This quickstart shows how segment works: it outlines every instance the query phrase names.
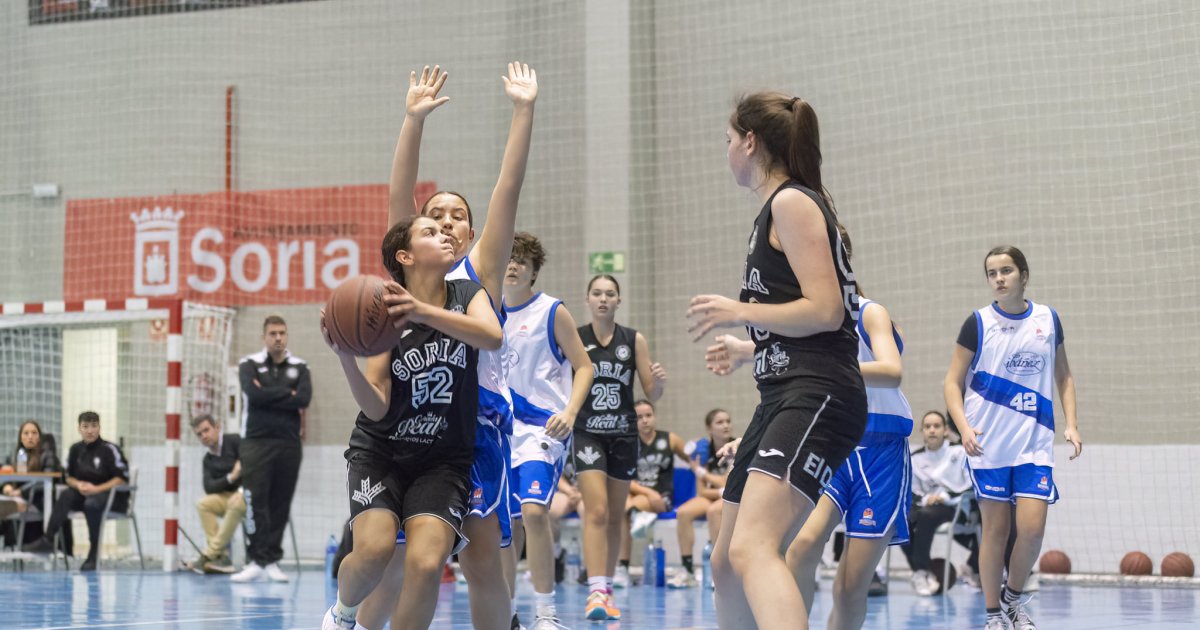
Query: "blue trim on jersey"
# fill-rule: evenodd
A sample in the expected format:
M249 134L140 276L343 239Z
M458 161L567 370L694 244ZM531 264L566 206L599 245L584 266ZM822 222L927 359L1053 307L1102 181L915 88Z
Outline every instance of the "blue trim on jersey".
M526 424L544 427L549 418L553 415L554 412L539 407L530 402L515 391L510 391L513 402L513 411L515 418Z
M991 305L995 312L1007 319L1014 320L1022 320L1027 318L1032 314L1034 303L1026 299L1027 307L1023 313L1014 315L1007 312L1001 309L995 301Z
M861 316L865 310L865 306L860 309L860 316L856 324L857 331L860 337L869 349L873 350L870 337L865 328L863 322L864 318ZM870 302L866 305L869 306Z
M523 303L515 306L509 306L506 304L505 308L507 312L514 313L519 311L525 308L531 304L539 298L542 294L542 292L536 292L530 299Z
M983 339L983 326L981 314L976 310L973 314L976 324L976 331L977 337L974 355L969 369L973 372L976 368L981 354Z
M992 403L1017 412L1035 419L1037 423L1054 432L1053 405L1052 401L1043 396L1037 391L1000 377L983 372L976 372L969 387L986 400ZM1024 404L1020 410L1011 406L1010 402L1019 395L1024 399L1029 394L1035 394L1037 402L1037 410L1026 410Z
M1056 310L1051 307L1047 307L1051 312L1055 330L1056 342L1055 352L1057 352L1057 347L1064 343L1064 337L1061 322Z
M562 301L557 301L550 307L547 325L547 337L550 349L556 360L561 363L566 359L557 343L555 333L555 316L558 307L562 305Z
M482 284L469 259L469 255L459 260L451 269L451 274L460 267L465 266L469 279L470 279L478 284Z
M513 415L513 411L508 401L501 395L480 386L478 387L479 395L478 416L487 420L496 426L506 429L506 432L511 432L511 422Z
M879 413L868 413L868 420L865 434L883 434L908 436L912 433L913 425L913 420L903 416Z

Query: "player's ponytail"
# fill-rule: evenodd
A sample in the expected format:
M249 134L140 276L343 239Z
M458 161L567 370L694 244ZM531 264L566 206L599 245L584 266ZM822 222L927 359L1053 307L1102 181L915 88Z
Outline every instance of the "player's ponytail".
M822 156L820 148L818 119L812 107L804 99L776 92L759 92L743 96L737 100L729 125L744 138L751 130L766 149L763 166L766 170L780 169L788 176L821 195L831 211L834 211L832 198L823 185L821 173Z

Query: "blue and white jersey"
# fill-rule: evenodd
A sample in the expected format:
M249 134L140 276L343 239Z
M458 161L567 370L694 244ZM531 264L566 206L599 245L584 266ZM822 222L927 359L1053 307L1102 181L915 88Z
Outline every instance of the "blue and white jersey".
M983 432L979 439L984 452L982 456L968 458L971 469L990 469L1025 465L1053 466L1054 413L1053 396L1056 351L1062 336L1062 330L1056 313L1050 307L1029 301L1026 311L1016 315L1003 312L994 303L973 313L975 327L975 355L966 375L964 402L965 415L970 426Z
M530 425L544 426L550 417L566 408L573 383L572 367L557 344L554 332L554 320L561 301L539 292L525 304L505 307L506 317L504 327L508 353L506 358L507 374L515 420Z
M504 360L507 343L506 338L498 350L478 350L478 375L479 401L477 417L479 421L492 424L511 434L513 417L512 402L507 384ZM480 284L478 276L467 256L456 263L446 277L447 280L468 279ZM497 314L503 328L505 321L504 309L500 309Z
M873 434L891 436L908 436L912 433L913 423L911 407L905 396L899 388L866 386L868 404L868 421L863 441ZM875 361L871 339L863 324L864 318L860 316L856 326L859 335L858 354L859 363ZM893 323L892 332L898 351L903 355L904 344ZM860 296L860 313L864 315L868 307L877 303Z

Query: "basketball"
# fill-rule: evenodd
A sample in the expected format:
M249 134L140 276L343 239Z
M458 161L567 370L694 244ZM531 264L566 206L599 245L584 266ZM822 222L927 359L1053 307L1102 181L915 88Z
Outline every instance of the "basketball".
M1072 566L1070 559L1064 551L1056 550L1049 550L1042 555L1039 562L1039 571L1046 574L1070 574Z
M1164 557L1161 564L1161 574L1165 577L1194 577L1195 573L1195 568L1193 560L1186 553L1178 552L1173 552Z
M933 558L930 563L930 572L939 583L939 589L934 593L939 594L947 591L954 586L958 579L956 568L951 564L949 568L949 581L945 584L941 584L946 566L946 561L941 558Z
M1120 566L1120 573L1123 575L1134 575L1138 576L1149 575L1153 574L1153 562L1149 556L1139 551L1134 551L1126 554L1121 561Z
M341 348L357 356L372 356L385 352L395 345L398 332L393 326L383 299L387 291L385 279L371 275L361 275L346 280L331 293L325 308L325 323L332 341Z

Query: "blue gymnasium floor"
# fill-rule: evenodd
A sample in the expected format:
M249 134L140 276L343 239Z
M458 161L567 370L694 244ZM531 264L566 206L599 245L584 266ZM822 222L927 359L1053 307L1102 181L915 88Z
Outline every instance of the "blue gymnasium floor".
M36 571L6 574L0 577L0 601L7 602L0 629L138 628L218 629L318 629L323 612L334 594L319 571L305 571L289 584L232 584L227 577L128 571L103 571L98 574ZM1066 586L1046 584L1032 606L1038 625L1047 630L1134 628L1144 630L1200 628L1197 606L1200 590ZM559 609L572 629L716 629L710 593L695 589L680 591L637 587L617 594L626 620L607 624L593 624L580 619L585 593L582 586L559 587ZM914 597L906 581L894 579L889 596L872 599L865 629L980 629L982 600L978 592L959 586L946 599ZM443 587L434 629L470 629L465 585L447 585ZM830 582L822 581L812 627L821 630L829 610ZM521 608L528 610L532 597L527 581L519 594Z

